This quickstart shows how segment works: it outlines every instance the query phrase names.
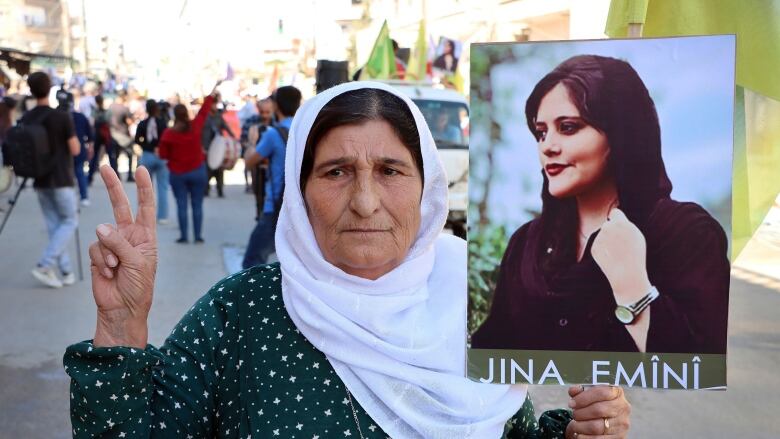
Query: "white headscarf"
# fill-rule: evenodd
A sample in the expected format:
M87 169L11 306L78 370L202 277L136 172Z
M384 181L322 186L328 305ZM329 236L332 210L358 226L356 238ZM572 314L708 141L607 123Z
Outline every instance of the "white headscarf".
M284 200L276 231L276 251L281 264L283 296L287 311L301 333L326 356L349 390L374 421L387 433L396 438L497 438L502 435L505 422L522 407L527 387L480 384L465 378L466 358L467 261L465 240L441 233L448 213L447 180L430 131L417 106L390 86L371 82L351 82L326 90L304 104L296 114L291 127L286 151ZM382 89L400 98L411 108L420 136L424 173L420 231L403 263L376 281L349 275L325 260L316 241L303 200L300 179L304 149L311 127L323 106L339 94L362 88Z

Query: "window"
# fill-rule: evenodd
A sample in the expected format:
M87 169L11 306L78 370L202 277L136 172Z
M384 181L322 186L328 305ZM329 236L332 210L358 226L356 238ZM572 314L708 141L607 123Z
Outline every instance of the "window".
M47 25L47 18L45 10L43 7L38 7L28 6L23 9L22 17L24 24L29 27L43 27Z
M420 109L430 129L436 143L438 149L448 149L453 148L460 149L464 149L468 148L469 136L469 116L467 107L464 103L433 100L419 100L415 99L414 101Z

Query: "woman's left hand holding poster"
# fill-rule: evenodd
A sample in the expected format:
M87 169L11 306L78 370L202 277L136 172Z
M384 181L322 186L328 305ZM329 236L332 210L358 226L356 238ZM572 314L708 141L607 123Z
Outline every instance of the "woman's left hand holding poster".
M585 387L580 385L570 387L568 392L571 397L569 405L572 409L573 420L568 424L565 435L566 439L593 439L598 438L621 439L626 438L630 427L630 420L631 406L625 397L622 387L606 386Z

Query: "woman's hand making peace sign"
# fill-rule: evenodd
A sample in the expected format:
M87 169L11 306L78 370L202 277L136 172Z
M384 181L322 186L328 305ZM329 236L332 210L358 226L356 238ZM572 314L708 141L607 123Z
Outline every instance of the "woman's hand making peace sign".
M136 347L142 349L146 347L148 332L147 320L152 301L158 257L156 234L156 203L151 179L146 167L139 166L135 174L138 200L138 209L134 219L127 196L116 173L108 165L100 167L100 173L108 191L117 225L105 224L98 225L96 233L98 240L90 245L89 252L91 262L92 288L97 310L97 326L93 343L96 347L119 346Z

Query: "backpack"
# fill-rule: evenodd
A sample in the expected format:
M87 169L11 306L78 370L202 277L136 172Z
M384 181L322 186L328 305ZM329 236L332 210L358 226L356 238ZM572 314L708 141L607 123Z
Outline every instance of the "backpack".
M271 126L273 126L277 131L280 135L286 147L287 143L289 134L289 129L279 125L275 124ZM278 200L274 200L274 207L277 214L281 211L281 208L284 196L285 184L284 178L283 177L281 189L281 193ZM271 179L271 168L269 165L268 169L269 177L267 178Z
M46 176L52 172L56 163L56 158L50 145L48 131L43 123L54 110L50 110L35 118L22 118L18 124L8 130L3 148L3 154L6 159L6 163L12 166L15 174L22 177L39 178Z

